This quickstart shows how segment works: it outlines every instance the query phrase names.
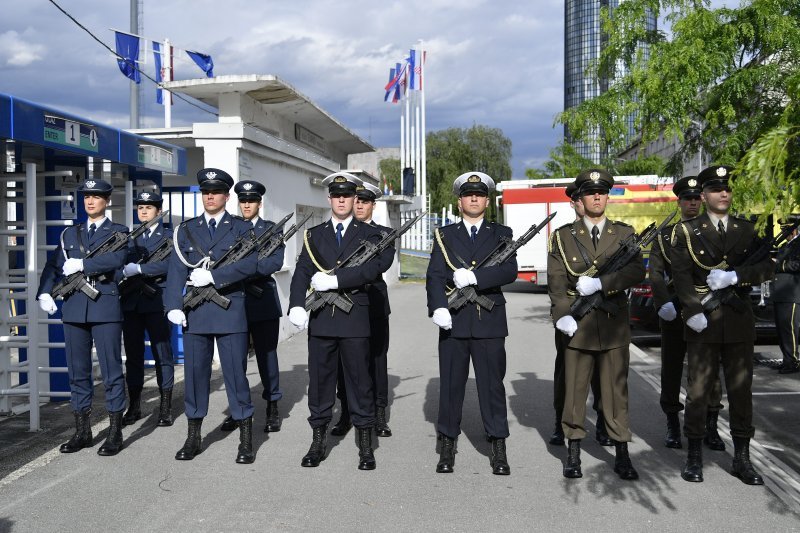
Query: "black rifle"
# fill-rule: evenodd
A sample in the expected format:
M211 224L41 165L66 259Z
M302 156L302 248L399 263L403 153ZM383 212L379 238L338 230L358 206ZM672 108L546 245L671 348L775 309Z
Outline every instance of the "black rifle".
M408 221L400 228L384 234L378 243L374 244L366 240L362 240L360 246L349 256L331 270L330 274L334 275L339 269L344 268L360 266L377 256L392 244L428 212L423 212L419 215ZM348 314L354 305L344 290L332 290L330 291L313 291L306 297L305 310L312 312L322 308L326 305L333 305Z
M278 234L273 236L269 241L259 252L259 260L270 256L283 244L289 240L311 217L313 213L308 213L301 221L296 224L292 225L286 233L282 235ZM248 279L245 284L247 293L257 298L261 298L265 290L256 283L263 276L255 276Z
M217 261L210 263L208 268L212 271L217 268L233 264L256 252L276 233L280 231L285 224L294 213L289 213L279 222L254 239L244 238L237 239L233 246L222 255ZM230 307L230 299L220 294L217 288L212 283L202 287L192 287L187 290L183 300L183 310L187 313L206 302L211 301L226 310Z
M124 298L135 292L139 291L149 298L155 296L157 292L157 288L153 285L163 281L164 275L148 278L142 275L138 275L131 277L123 278L118 285L121 297ZM146 257L141 259L136 263L140 265L158 263L166 260L170 255L172 250L173 244L171 239L164 239L159 246L150 254Z
M725 304L730 306L738 312L745 312L750 304L744 301L738 297L735 286L730 286L715 290L710 290L701 300L703 311L709 313L717 309L720 305ZM791 235L800 223L800 219L789 225L784 227L781 232L773 238L768 240L764 239L759 247L751 254L749 254L741 264L736 266L749 266L760 262L767 258L774 249L782 245ZM723 261L720 267L725 270L730 267L727 261Z
M557 212L553 212L539 224L532 225L520 238L515 241L506 237L501 238L496 247L479 263L472 270L478 270L479 268L497 266L505 262L515 254L517 250L526 244L546 226L555 216ZM475 303L486 310L491 311L494 305L494 301L486 296L478 294L475 286L470 285L459 289L452 290L448 296L448 308L454 311L459 310L468 303ZM465 263L459 258L465 268Z
M161 215L142 225L132 232L128 234L120 232L114 232L98 246L86 254L83 259L99 256L108 253L114 253L128 246L128 242L140 236L164 218L170 211L164 211ZM55 298L60 297L65 298L79 290L95 302L98 298L100 293L92 285L83 272L76 272L61 279L55 286L51 294ZM98 277L102 282L109 279L108 273L102 273ZM82 231L82 226L78 231Z
M621 241L619 247L609 259L599 269L593 266L583 275L588 275L594 278L598 278L603 275L618 271L628 264L638 256L642 249L650 245L657 236L670 222L677 213L673 212L662 221L657 228L654 221L640 233L631 235ZM590 295L577 298L570 307L570 315L578 321L594 309L600 308L615 317L619 310L618 306L605 299L601 290Z

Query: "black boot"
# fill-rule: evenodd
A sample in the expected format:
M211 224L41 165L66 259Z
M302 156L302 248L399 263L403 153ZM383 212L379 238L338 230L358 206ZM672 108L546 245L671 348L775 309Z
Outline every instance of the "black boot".
M173 425L173 418L171 412L172 389L162 389L160 392L160 398L159 415L158 426L165 427Z
M717 451L725 451L725 445L718 432L717 425L719 411L710 411L707 413L706 426L706 432L704 442L707 445L709 449Z
M122 425L123 413L122 411L109 413L110 425L107 437L105 442L98 450L98 455L105 456L113 456L119 453L123 447Z
M252 442L252 424L253 420L251 416L240 421L239 425L240 431L240 443L238 449L238 454L236 458L236 463L241 464L250 464L254 462L255 458Z
M317 467L325 458L326 450L327 424L319 427L312 428L312 443L307 454L302 458L301 466L306 467Z
M440 449L440 458L436 468L436 473L452 473L454 470L454 460L456 452L455 445L455 440L440 433L439 441Z
M664 443L667 448L680 449L682 448L680 423L678 413L667 413L667 432L664 441Z
M597 442L602 446L613 446L614 442L609 436L607 431L603 413L601 412L597 412L596 434L595 437Z
M342 409L340 417L338 421L332 429L331 434L335 436L343 436L347 434L352 427L349 410L346 405L342 404L341 409Z
M382 437L392 437L392 432L388 425L387 420L385 407L376 406L376 425L375 427L377 436Z
M201 441L201 429L203 418L190 419L188 421L188 428L187 437L183 446L176 454L175 459L178 460L192 460L202 452Z
M629 456L627 442L620 442L614 441L616 454L614 470L622 480L635 480L639 478L638 473L633 466Z
M279 411L277 401L269 401L266 411L266 422L264 432L276 432L280 431L282 424L282 420Z
M510 467L507 461L506 447L504 438L492 438L492 448L490 462L492 469L492 473L496 475L510 475Z
M735 454L733 460L731 474L741 479L743 483L750 485L763 485L764 481L761 475L756 472L750 460L749 449L750 438L733 437Z
M376 467L376 463L372 446L372 428L368 427L369 428L356 428L357 436L357 441L359 452L359 459L358 470L374 470Z
M556 419L554 430L549 440L549 444L556 446L564 446L565 437L560 419Z
M581 441L578 439L569 439L568 444L568 455L563 470L563 476L566 478L581 478L582 476L580 453L580 445Z
M69 441L61 445L60 450L61 453L74 453L84 448L91 447L93 438L90 421L91 407L80 411L73 411L75 421L76 431Z
M239 423L235 420L229 414L220 426L220 430L228 432L233 431L239 427Z
M130 425L142 418L140 405L141 393L141 389L137 390L129 389L129 403L128 408L123 417L122 422L123 425Z
M686 481L691 482L703 482L702 463L702 440L698 438L688 438L688 454L686 464L680 476Z
M782 365L778 369L778 374L791 374L795 373L800 372L800 364L795 361L784 361Z

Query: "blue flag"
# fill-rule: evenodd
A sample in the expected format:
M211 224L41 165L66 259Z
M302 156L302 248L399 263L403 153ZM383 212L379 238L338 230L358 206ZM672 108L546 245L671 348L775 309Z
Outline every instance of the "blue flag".
M160 43L153 41L153 50L155 70L155 78L156 82L161 83L163 80L162 68L161 47ZM158 104L163 104L163 99L162 90L159 86L156 89L156 100Z
M136 65L139 55L139 38L133 35L115 32L116 38L116 52L122 59L117 59L120 70L126 77L138 84L141 82L140 73Z
M194 62L206 73L207 77L214 77L213 68L214 68L214 64L211 56L197 52L189 51L187 49L187 53Z
M386 89L384 100L385 102L388 101L389 97L392 93L392 89L391 88L387 90ZM395 70L394 68L390 68L390 74L389 78L390 84L393 79L394 79L395 75Z

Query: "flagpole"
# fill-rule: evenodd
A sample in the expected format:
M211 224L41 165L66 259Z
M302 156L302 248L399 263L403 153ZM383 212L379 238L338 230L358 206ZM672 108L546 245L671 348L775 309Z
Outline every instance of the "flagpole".
M163 52L162 65L165 65L164 70L164 75L161 76L162 82L166 81L172 81L172 54L170 42L168 38L165 38L163 46ZM172 97L170 92L166 89L162 89L162 104L164 107L164 120L165 128L171 128L171 119Z
M403 191L403 170L405 166L404 162L405 160L405 125L404 116L401 110L400 119L400 190L402 195Z
M137 84L132 79L129 83L130 87L130 129L139 129L139 97ZM130 31L133 33L137 32L139 23L138 14L138 0L130 0Z
M420 68L419 77L417 81L419 88L419 93L421 112L421 122L420 126L421 132L420 161L420 171L422 188L425 200L424 199L423 210L427 209L427 186L426 163L426 126L425 103L425 87L423 84L425 81L424 75L425 65L425 53L423 41L420 39L416 61ZM425 216L423 223L426 238L430 235L429 218Z

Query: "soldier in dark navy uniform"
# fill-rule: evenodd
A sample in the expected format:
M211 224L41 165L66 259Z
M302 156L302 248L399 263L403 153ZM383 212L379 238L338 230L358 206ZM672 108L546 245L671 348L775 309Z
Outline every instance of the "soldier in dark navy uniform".
M386 410L388 403L388 372L389 322L390 308L387 285L381 274L368 287L370 319L370 372L374 385L376 418L375 425L376 434L380 437L391 437L392 433L388 425ZM372 218L376 200L382 196L380 189L373 185L365 183L357 188L354 209L354 215L356 220L374 227L382 234L389 234L393 229L375 223ZM337 392L341 407L341 418L330 432L334 435L344 435L349 431L351 424L347 402L345 381L340 359ZM382 260L391 265L395 255L395 248L391 246L384 250Z
M628 412L627 378L628 374L630 334L627 297L625 291L645 279L645 268L640 254L619 270L597 277L587 275L595 268L600 268L619 248L621 242L635 232L631 226L607 219L605 213L609 192L615 181L606 170L590 169L579 173L575 182L584 210L583 218L557 229L548 257L548 290L551 301L551 315L556 328L569 337L565 352L566 397L562 418L562 426L570 448L563 470L564 478L581 478L580 444L585 435L585 405L595 365L599 365L602 409L607 431L614 442L616 454L614 470L620 478L628 480L639 479L630 459L627 444L631 439ZM580 296L588 296L602 290L605 301L618 310L614 315L602 309L594 309L577 321L570 313L572 303Z
M263 389L262 398L268 402L266 412L265 432L279 432L282 424L278 403L283 394L280 386L278 357L277 350L282 312L276 282L272 275L283 267L285 246L281 245L272 255L258 259L257 276L247 281L263 291L260 297L246 291L246 310L249 333L253 343ZM261 235L275 225L273 221L260 219L259 212L266 189L263 184L249 180L244 180L237 183L234 190L238 197L240 209L244 219L252 224L256 236ZM220 429L227 431L235 429L237 424L230 415Z
M129 398L128 410L123 417L123 425L132 424L142 417L140 402L144 381L145 331L149 337L151 349L156 366L156 376L160 394L158 426L171 426L173 422L171 411L172 390L174 382L174 365L171 341L172 326L166 318L162 294L165 287L169 261L147 262L147 258L162 246L171 246L172 231L159 222L131 243L127 263L121 271L123 278L127 278L123 286L138 277L153 290L155 294L149 295L141 290L131 290L121 295L124 318L123 335L126 357L125 367ZM139 219L142 225L160 216L163 201L159 193L146 191L138 194L134 201Z
M111 184L100 179L87 179L78 190L83 193L83 200L88 219L85 223L67 228L62 232L59 246L49 258L41 275L37 296L41 309L52 315L58 310L50 293L61 275L67 276L82 271L90 283L100 294L95 301L79 290L67 296L62 307L65 347L71 394L71 404L76 424L76 433L59 448L62 453L72 453L93 445L90 418L93 393L92 360L92 345L94 341L105 388L105 403L110 419L110 428L106 441L98 450L98 455L109 456L116 455L123 448L122 418L125 407L125 391L121 355L121 331L123 316L120 306L118 288L114 274L125 262L127 249L86 258L86 254L101 245L115 232L128 233L128 228L112 222L105 214L113 188Z
M509 436L504 379L506 368L505 338L508 334L504 296L501 287L514 281L518 271L515 257L497 266L474 267L495 249L502 238L513 239L512 229L484 219L489 202L489 193L496 187L491 177L481 172L467 172L455 179L452 191L458 198L462 221L437 230L426 278L427 303L429 315L440 329L438 346L439 358L440 394L437 426L440 458L436 469L438 473L453 473L457 437L460 433L463 403L471 358L473 363L484 430L492 445L490 464L494 475L510 475L506 452L505 439ZM448 310L448 295L452 287L458 289L473 285L477 293L494 301L491 311L470 302L456 311Z
M749 456L749 443L754 434L752 414L753 349L755 338L754 315L748 298L751 286L773 278L775 266L769 257L750 266L742 264L759 246L754 224L729 214L732 198L729 182L732 168L716 165L704 169L698 176L706 209L705 213L693 219L679 223L675 232L671 254L673 278L685 322L684 338L687 342L689 388L684 419L684 430L689 442L687 462L682 472L683 479L690 482L702 482L702 440L706 433L706 416L715 380L721 363L723 369L730 413L730 428L735 450L731 473L748 485L763 485L763 479L754 469ZM712 292L732 286L736 292L733 298L713 309L705 310L702 301L714 296Z
M210 262L216 261L240 239L253 239L252 224L229 214L225 208L234 179L221 169L207 168L198 172L197 177L202 194L204 215L183 222L174 232L174 252L170 259L165 300L168 318L172 323L184 325L185 381L185 411L188 421L188 434L184 445L176 454L177 460L191 460L201 452L201 424L208 411L211 371L215 340L217 345L231 415L240 425L240 441L236 462L242 464L250 464L256 459L252 444L252 416L254 411L246 375L248 342L244 281L256 273L258 256L253 253L238 262L212 269ZM213 284L221 294L230 300L230 307L226 310L212 301L203 303L185 315L183 308L183 291L188 279L190 286L201 287Z
M376 228L355 220L352 213L356 187L363 183L357 176L344 172L337 172L322 180L328 187L332 215L331 219L304 232L304 244L291 282L289 320L300 330L308 328L309 370L308 400L310 413L308 420L312 430L312 444L300 463L306 467L316 467L325 458L327 428L332 416L336 388L338 359L341 357L349 407L353 424L357 430L357 442L359 450L359 470L373 470L376 466L372 444L372 432L375 422L375 403L372 380L369 374L369 341L370 331L368 285L390 266L383 261L380 255L359 266L344 267L331 274L334 268L359 248L363 239L375 243L380 242L380 234ZM354 303L348 314L333 305L326 305L309 315L305 308L306 295L309 286L319 292L336 291Z
M684 323L678 316L679 307L673 281L670 255L671 243L677 224L673 224L665 227L652 245L649 260L649 273L653 294L653 303L660 319L661 339L661 386L660 405L667 418L667 431L664 442L666 447L682 449L680 425L678 414L685 407L680 401L680 392L686 349L686 343L683 337ZM672 190L676 197L682 221L694 218L700 213L702 190L696 176L686 176L675 183ZM717 376L711 395L706 422L706 435L704 440L711 449L723 451L725 446L717 430L718 413L722 409L720 380Z

